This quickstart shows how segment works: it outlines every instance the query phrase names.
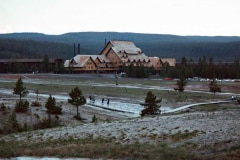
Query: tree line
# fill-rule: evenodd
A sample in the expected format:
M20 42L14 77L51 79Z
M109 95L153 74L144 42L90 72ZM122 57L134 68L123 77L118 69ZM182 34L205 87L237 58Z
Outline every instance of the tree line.
M29 40L25 40L7 39L0 39L0 51L1 59L9 59L14 58L12 59L21 58L43 58L45 54L49 56L49 58L58 58L65 59L69 58L70 55L73 55L73 48L70 44L66 44L53 42L48 42Z
M208 58L204 56L201 58L196 62L191 59L188 60L186 57L182 57L181 62L177 63L175 67L167 65L169 64L164 64L161 70L159 71L155 71L153 67L144 67L144 66L140 64L136 66L135 67L132 63L128 66L123 65L125 66L122 67L122 71L126 73L128 77L143 78L147 78L151 75L154 75L159 74L160 77L166 77L179 78L184 77L185 79L188 78L198 77L205 78L214 79L212 78L223 79L239 79L240 77L240 61L239 59L233 60L235 61L230 63L228 62L214 62L213 58L211 57Z
M201 58L199 58L198 62L195 62L191 59L187 60L187 58L183 56L181 62L177 64L174 68L168 67L168 66L164 68L163 73L164 71L165 76L167 75L171 77L178 78L182 75L186 78L191 78L196 77L207 78L214 79L212 78L223 79L239 79L240 77L240 63L239 59L233 60L235 61L230 63L226 62L214 62L213 58L211 57L208 58L204 56Z
M155 73L154 68L152 67L148 68L150 67L146 67L142 64L140 64L136 66L132 65L134 64L132 63L128 66L127 66L124 64L123 63L122 71L126 73L128 77L142 78L146 78L149 77L150 74Z
M191 41L185 42L170 42L166 41L166 42L162 41L164 42L157 42L153 43L149 42L136 43L142 50L145 53L149 56L156 56L165 58L168 57L172 57L177 59L177 61L180 61L182 57L187 57L192 59L195 61L204 56L208 57L212 57L217 61L232 61L237 57L239 57L240 49L240 41L234 42L189 42Z

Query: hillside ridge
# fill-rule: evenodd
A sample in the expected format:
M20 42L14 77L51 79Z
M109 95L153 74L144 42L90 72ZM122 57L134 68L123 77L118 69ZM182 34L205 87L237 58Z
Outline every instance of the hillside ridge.
M240 47L240 37L236 36L182 36L166 34L150 34L142 33L120 32L71 32L59 35L49 35L41 33L36 33L26 32L24 33L16 33L0 34L0 39L7 40L11 39L18 40L30 40L42 42L49 42L60 43L69 45L67 53L63 56L61 55L62 58L72 57L73 53L73 43L80 44L81 46L82 54L99 54L109 40L125 40L132 41L148 55L150 56L167 57L175 58L179 60L183 57L196 60L204 56L211 57L215 60L222 61L232 61L237 58L239 58ZM51 52L46 54L50 54L51 58Z

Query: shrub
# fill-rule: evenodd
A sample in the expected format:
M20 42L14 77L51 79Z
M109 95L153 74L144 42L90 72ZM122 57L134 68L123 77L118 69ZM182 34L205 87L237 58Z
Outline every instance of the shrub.
M17 101L15 107L15 111L18 112L27 112L29 108L29 103L27 100L25 101L20 100L22 101Z
M82 118L79 112L77 117L77 115L74 115L73 118L75 118L77 120L82 120Z
M1 130L1 133L6 134L25 131L27 130L27 125L22 126L17 120L16 115L16 114L14 111L8 118L6 122L4 124Z
M221 92L221 88L218 86L216 79L212 79L214 80L210 82L209 86L210 92L213 92L215 96L216 91L217 92Z
M237 98L237 101L240 105L240 98Z
M196 136L199 132L200 131L195 130L191 132L188 131L184 133L183 133L180 131L179 131L176 133L170 136L174 141L180 141L184 139L188 139Z
M35 102L32 102L31 106L40 107L42 105L37 101L33 101Z
M60 106L56 106L54 107L53 107L49 110L47 110L47 113L52 114L62 114L62 108Z
M39 129L51 128L56 127L60 125L60 121L58 116L55 116L55 118L50 120L48 118L44 118L41 120L40 120L35 124L34 124L33 128L34 130Z
M0 109L0 111L5 111L6 109L6 107L4 103L2 103Z
M96 123L97 121L97 117L94 115L92 118L92 123Z

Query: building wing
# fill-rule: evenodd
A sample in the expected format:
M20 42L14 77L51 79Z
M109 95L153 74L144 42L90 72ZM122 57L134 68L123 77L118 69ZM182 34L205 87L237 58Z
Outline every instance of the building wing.
M174 58L161 58L162 63L164 64L168 63L170 67L171 66L175 66L176 64L176 59Z

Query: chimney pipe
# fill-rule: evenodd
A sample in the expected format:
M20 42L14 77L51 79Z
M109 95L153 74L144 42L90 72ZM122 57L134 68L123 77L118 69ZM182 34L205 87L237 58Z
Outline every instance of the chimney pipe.
M80 44L78 44L78 54L80 54Z
M74 44L74 58L75 56L75 42Z

